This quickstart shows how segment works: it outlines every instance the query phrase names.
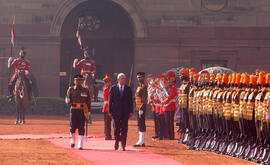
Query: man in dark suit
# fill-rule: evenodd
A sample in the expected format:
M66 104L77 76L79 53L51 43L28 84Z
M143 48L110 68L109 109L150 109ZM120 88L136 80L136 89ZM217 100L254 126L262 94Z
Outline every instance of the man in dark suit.
M132 91L130 87L126 85L125 86L126 81L126 77L124 73L119 73L117 77L118 84L114 85L113 85L110 91L109 100L109 108L108 106L110 116L112 116L114 120L114 131L115 143L114 147L116 151L119 147L119 141L121 141L121 151L125 151L128 127L128 120L133 114L133 106Z

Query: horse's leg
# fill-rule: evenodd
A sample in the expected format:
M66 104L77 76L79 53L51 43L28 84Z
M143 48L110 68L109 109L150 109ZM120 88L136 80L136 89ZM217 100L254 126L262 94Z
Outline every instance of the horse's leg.
M17 102L16 105L16 120L14 124L18 124L19 122L19 107Z
M22 117L23 105L21 103L19 112L20 114L20 123L22 123Z
M21 108L22 112L21 110L22 116L22 122L20 123L25 124L25 114L26 106L22 106L22 110Z

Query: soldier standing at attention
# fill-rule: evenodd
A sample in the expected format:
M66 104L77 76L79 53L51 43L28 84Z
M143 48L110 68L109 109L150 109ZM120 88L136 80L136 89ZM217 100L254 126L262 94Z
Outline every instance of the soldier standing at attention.
M102 112L104 112L104 126L105 140L112 140L111 131L111 122L112 120L108 113L108 106L109 94L111 86L111 83L112 81L108 73L106 73L104 78L103 79L104 83L103 94L104 102Z
M88 90L88 88L84 88L82 85L84 79L82 75L75 75L74 78L74 82L75 86L69 88L67 92L66 98L65 100L66 104L71 104L70 117L70 127L71 139L70 146L74 149L76 138L75 132L77 128L78 130L79 137L78 144L78 149L81 150L83 149L83 137L85 132L84 123L85 125L85 120L89 118L90 114L90 98Z
M163 101L165 114L165 127L167 131L167 135L169 140L174 140L175 136L174 131L174 114L176 110L176 99L178 92L177 93L177 88L175 84L175 76L176 76L174 72L169 72L168 75L168 87L167 85L168 90L168 94L167 98Z
M135 97L136 111L138 112L137 117L138 126L139 134L139 139L136 144L132 145L135 147L144 147L145 145L145 135L146 129L145 120L145 116L147 100L147 95L148 95L147 91L147 87L144 82L145 73L143 72L139 72L138 71L137 76L138 83L135 95Z

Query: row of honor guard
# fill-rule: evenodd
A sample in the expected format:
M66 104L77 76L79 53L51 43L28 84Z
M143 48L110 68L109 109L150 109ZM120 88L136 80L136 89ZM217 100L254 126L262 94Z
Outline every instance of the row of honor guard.
M185 144L191 149L212 151L220 154L224 154L261 163L269 164L270 154L269 143L270 145L270 113L269 109L270 95L270 74L262 70L258 70L253 74L244 73L222 74L210 74L206 71L199 72L194 68L180 70L179 75L181 82L179 93L179 110L181 115L178 123L179 127L179 143Z

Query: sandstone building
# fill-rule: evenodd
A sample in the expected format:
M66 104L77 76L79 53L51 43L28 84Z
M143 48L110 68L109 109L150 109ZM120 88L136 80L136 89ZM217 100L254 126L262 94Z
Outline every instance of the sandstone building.
M13 16L16 16L15 26L16 38L16 45L13 51L13 56L18 56L18 51L21 46L26 47L27 56L31 61L33 74L37 80L40 96L59 96L64 94L69 82L69 75L71 71L71 65L74 58L82 58L82 52L77 44L76 33L79 19L85 25L82 32L83 44L94 50L94 58L97 64L98 77L102 77L107 72L111 74L124 71L129 76L130 68L134 63L134 72L141 71L155 74L171 68L180 66L195 67L199 69L211 66L225 66L240 72L252 72L257 68L264 69L270 71L269 61L270 57L270 0L264 0L257 1L251 0L0 0L0 96L7 93L7 57L11 56L10 33ZM59 73L66 72L66 76Z

